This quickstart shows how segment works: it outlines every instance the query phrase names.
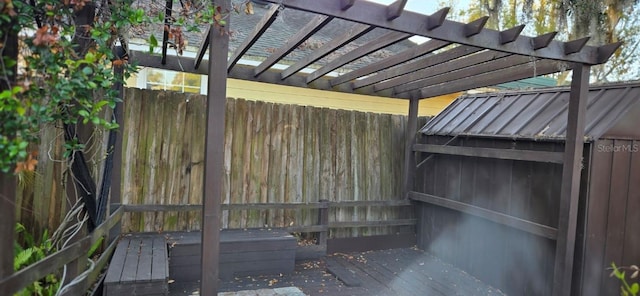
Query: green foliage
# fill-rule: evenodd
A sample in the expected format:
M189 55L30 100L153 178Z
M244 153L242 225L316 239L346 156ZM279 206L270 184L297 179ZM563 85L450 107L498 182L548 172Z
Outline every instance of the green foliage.
M612 262L611 264L613 271L610 276L615 277L620 280L621 284L621 291L620 295L625 296L637 296L640 292L640 286L639 282L631 283L627 281L626 273L625 269L632 272L630 279L634 279L638 278L640 270L637 265L632 265L629 267L620 267L616 266L616 264Z
M17 222L16 229L16 233L23 236L24 245L21 245L16 242L14 245L14 270L17 271L29 265L37 262L43 259L48 255L55 251L47 230L45 230L37 242L32 235L26 231L24 226ZM56 275L50 274L44 278L29 285L16 294L21 296L34 295L40 295L44 296L55 295L58 289L60 283Z
M469 8L460 13L462 21L471 21L485 15L491 16L486 27L498 30L504 30L519 24L527 24L524 34L535 36L555 31L559 40L572 40L587 36L591 36L590 45L598 46L609 43L624 41L622 48L615 53L606 64L593 67L591 79L595 82L604 82L640 79L640 72L637 61L640 57L640 13L640 0L634 0L519 0L481 0L469 3ZM561 83L564 79L566 74L562 74L556 77Z
M90 248L87 254L87 257L91 258L102 244L104 240L104 237L100 237Z
M104 13L97 17L93 26L84 30L76 26L73 21L80 7L65 5L65 1L49 0L39 0L33 7L26 1L13 1L11 7L0 7L5 17L0 18L0 27L4 28L2 34L6 35L10 29L21 34L20 45L21 59L18 74L10 89L6 89L0 92L0 141L0 171L7 173L18 163L27 159L29 143L39 143L38 132L45 126L49 125L91 123L100 128L113 129L119 127L114 122L104 119L101 115L106 108L113 108L118 100L118 94L113 88L114 83L122 82L123 77L119 77L114 74L113 67L116 62L124 66L126 73L134 71L132 66L116 59L112 50L118 35L134 22L140 22L145 11L130 8L121 1L114 1L111 6L96 8L111 13ZM13 71L10 67L18 62L4 55L5 62L0 70L1 79L8 81ZM81 49L77 42L86 35L91 35L90 41ZM71 143L67 143L67 156L73 151L84 147ZM89 5L89 1L76 1L76 5ZM40 28L35 25L34 19L40 19Z
M154 1L133 5L131 0L96 1L83 0L67 1L52 0L20 1L0 0L0 39L15 33L20 33L20 64L15 57L3 56L0 66L0 81L12 84L0 91L0 171L7 173L19 163L26 160L30 145L39 141L38 133L44 126L51 125L88 123L107 130L117 128L117 124L100 116L106 108L113 108L118 100L118 93L112 88L115 83L121 82L135 72L135 65L119 59L113 52L115 45L134 28L138 31L148 28L162 28L169 36L172 45L180 54L186 45L186 39L183 35L183 28L189 31L200 31L201 25L214 25L223 33L227 33L225 28L229 13L207 1L185 0L170 18L166 18L164 2L158 3ZM246 1L233 7L237 13L242 5L246 14L253 13L252 2ZM66 156L71 155L72 151L85 148L78 143L66 143ZM152 31L148 38L151 51L160 44ZM94 21L87 25L76 21L95 13ZM123 66L124 72L123 76L114 75L114 65ZM0 52L4 50L5 42L0 42ZM13 73L17 64L19 73ZM17 74L16 80L9 79Z

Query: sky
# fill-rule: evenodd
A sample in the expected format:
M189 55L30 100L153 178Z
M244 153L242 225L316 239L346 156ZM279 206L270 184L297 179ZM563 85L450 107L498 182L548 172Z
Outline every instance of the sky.
M430 14L435 12L441 8L440 1L434 0L409 0L405 6L405 10L410 11L426 14ZM452 0L447 2L453 3L456 9L464 9L468 5L470 0ZM415 36L410 38L411 41L418 43L423 43L429 39L423 37ZM378 3L386 5L392 4L395 0L367 0L369 1Z
M440 8L439 0L409 0L405 6L405 10L423 13L428 14L432 13L436 11ZM453 0L454 6L458 9L467 7L470 0ZM396 0L369 0L367 1L375 2L387 5L395 1Z

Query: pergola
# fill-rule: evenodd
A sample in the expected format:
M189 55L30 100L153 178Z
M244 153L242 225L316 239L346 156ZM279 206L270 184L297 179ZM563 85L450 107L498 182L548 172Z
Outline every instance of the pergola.
M417 114L419 101L426 98L573 69L566 144L564 153L558 234L556 244L553 290L553 295L566 295L570 293L575 241L586 104L590 67L607 61L621 44L617 43L597 47L587 46L588 37L566 42L554 40L557 31L534 37L521 36L524 24L502 31L483 28L489 17L483 17L469 23L461 23L445 19L450 8L444 8L430 15L421 14L403 10L407 0L398 0L387 6L361 0L326 0L318 1L296 0L265 0L273 4L256 27L234 52L229 52L229 34L221 34L217 27L211 27L195 58L166 56L167 35L164 40L162 57L142 52L129 52L130 59L144 66L203 74L208 74L208 92L204 198L203 202L201 295L213 295L217 291L218 265L219 261L220 195L222 187L226 85L227 78L232 78L314 89L388 97L409 100L404 179L405 192L410 191L413 184L412 177L415 166L413 146L417 129ZM259 39L276 19L282 9L302 10L316 15L309 22L267 58L254 67L237 63ZM344 34L324 44L308 55L282 70L272 67L335 18L358 23L351 27L344 27ZM332 71L378 50L407 39L415 35L430 38L427 42L391 56L337 76L327 75ZM317 67L310 73L300 72L324 57L336 53L338 49L376 28L386 29L389 33ZM225 11L231 11L229 0L212 0ZM208 66L200 65L207 48L209 52ZM233 24L227 23L227 28L233 28Z

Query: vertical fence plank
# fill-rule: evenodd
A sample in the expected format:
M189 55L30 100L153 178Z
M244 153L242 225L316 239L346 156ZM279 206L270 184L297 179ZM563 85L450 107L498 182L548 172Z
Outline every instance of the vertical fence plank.
M256 102L243 100L243 104L247 107L245 109L244 107L246 124L244 129L238 131L244 134L244 144L242 148L242 159L240 160L241 176L242 180L241 187L240 203L252 203L252 197L249 190L250 186L251 178L250 179L252 165L251 158L251 144L254 137L253 131L254 121L254 117L253 110ZM241 213L241 220L240 224L242 228L247 227L248 217L248 210L243 210Z
M367 159L366 154L367 149L365 141L365 137L367 130L366 114L361 112L354 112L352 121L352 134L357 136L352 137L352 164L354 173L354 200L365 200L366 196L366 176L367 178L366 163ZM366 221L367 218L366 207L357 207L356 206L353 219L356 221ZM354 237L363 235L363 229L353 229L353 233Z
M351 155L351 137L353 136L350 132L351 120L349 111L341 110L337 112L336 125L336 159L335 172L336 184L335 197L336 201L348 201L353 200L352 184ZM334 221L348 221L352 219L353 212L353 208L335 208ZM349 237L352 229L338 229L334 231L334 237Z
M194 117L191 138L191 159L190 164L191 168L189 202L191 204L201 204L203 200L204 170L205 154L206 122L206 96L193 96L193 103ZM201 225L202 213L188 213L189 230L200 229Z
M380 158L379 143L379 117L375 114L367 113L367 125L366 146L367 150L366 159L366 167L367 174L366 181L367 190L366 199L369 200L381 200L379 183L380 177L380 167L379 162ZM368 220L379 220L379 208L375 207L367 207L367 216ZM372 227L368 229L369 235L376 235L379 231L379 227Z
M269 165L268 188L268 197L267 195L268 202L278 202L282 190L280 186L283 173L282 168L282 151L281 153L283 127L284 105L274 105L273 112L274 112L270 126L270 133L271 137L270 142ZM269 211L267 222L269 226L273 227L277 226L276 217L276 211L274 210Z
M261 164L261 170L259 174L260 193L259 202L264 203L268 202L268 179L270 162L270 156L271 138L270 131L273 109L274 104L270 103L266 103L264 106L262 120L259 132L263 134L262 140L259 144L259 160ZM263 210L260 214L260 226L264 226L268 224L268 211Z
M388 150L390 151L391 159L391 164L390 168L391 178L389 185L391 193L394 198L402 199L403 187L402 188L403 178L402 180L404 165L404 147L405 139L404 135L405 127L404 125L406 117L398 115L391 115L391 137ZM402 209L395 209L394 211L397 218L405 219L413 217L413 213Z
M391 115L381 114L376 116L380 117L379 124L379 138L378 142L380 174L378 184L377 184L380 189L380 199L387 200L397 199L397 197L393 195L393 189L388 185L393 183L392 168L393 164L392 163L391 148L393 144L392 140L391 119ZM385 220L397 218L394 212L397 208L391 207L378 207L377 209L380 214L379 218ZM379 234L388 234L393 232L389 231L391 227L382 227Z
M150 108L147 109L150 110L148 123L147 144L146 142L147 153L145 171L144 200L144 204L151 204L155 203L157 199L161 199L159 182L160 166L161 137L164 129L162 115L165 107L168 94L167 92L155 92L148 100ZM160 213L145 213L145 231L152 231L156 229L155 218Z
M280 194L277 197L276 202L282 203L289 202L289 197L287 194L287 182L289 177L288 175L292 173L288 169L290 149L289 145L291 137L291 118L293 106L291 105L286 105L283 109L283 115L281 123L282 127L281 144L281 149L280 153L282 158L281 163L281 167L279 168L279 172L282 176L278 185ZM276 210L276 225L281 226L286 226L293 225L291 220L288 219L284 210Z
M234 134L233 132L234 128L233 126L235 113L236 100L228 98L226 104L225 126L224 155L224 166L223 189L223 204L228 204L231 202L231 198L232 160L232 150ZM229 220L230 222L229 210L222 210L222 228L229 228Z
M194 121L194 94L186 94L180 111L184 117L182 120L183 125L181 126L176 125L177 136L175 144L178 146L176 161L177 161L176 167L177 171L173 173L178 175L178 188L175 195L180 204L188 204L190 195L191 163L191 139ZM185 230L189 229L188 213L182 212L176 214L176 230Z
M303 139L304 126L302 122L302 107L294 105L292 105L290 109L290 120L288 125L289 141L287 165L287 175L285 195L285 202L292 203L298 203L302 201L302 163L303 158L302 151L299 150L299 144ZM301 222L295 214L295 210L285 210L285 223L296 225L301 225Z
M158 158L156 176L155 195L155 204L166 204L168 200L168 189L169 185L166 178L169 169L171 169L169 165L169 155L171 132L171 125L175 120L173 112L174 112L174 100L177 96L176 95L184 96L185 95L173 92L166 92L164 96L158 96L163 101L155 103L162 106L159 114L161 119L157 124L162 127L160 137L157 141ZM164 216L170 213L157 212L155 216L154 226L152 230L164 230L169 225L164 225Z
M264 141L266 134L263 129L265 115L266 103L258 101L253 104L253 108L249 109L249 113L253 119L253 123L251 126L249 131L252 136L248 144L251 152L249 158L244 161L250 163L248 193L248 198L247 202L252 203L260 202L261 198L261 192L262 188L261 184L262 162L262 153ZM249 210L247 213L247 227L260 227L265 225L260 220L260 210Z
M304 160L303 178L304 198L304 202L317 202L319 199L319 140L318 108L306 107L304 109L304 144L303 148ZM317 221L317 212L307 209L303 209L302 211L304 225L311 225Z
M334 110L323 108L321 116L320 135L320 200L336 201L335 192L335 168L336 124L336 110ZM336 215L331 213L329 214L334 216Z
M186 105L192 94L181 95L175 96L173 106L173 115L168 115L175 118L170 126L171 134L169 141L169 151L168 155L169 165L169 170L164 177L169 186L167 192L167 199L169 204L185 204L189 201L183 199L183 182L186 171L185 163L182 160L184 146L182 145L183 141L183 131L186 120ZM171 213L165 217L163 229L179 230L184 229L184 225L181 225L179 219L179 213Z
M139 135L138 139L140 140L135 147L137 151L135 160L138 171L135 175L134 173L135 183L135 190L131 204L140 204L144 203L144 189L146 177L145 172L148 166L147 161L147 152L148 150L146 144L151 133L149 132L148 127L149 126L148 121L151 120L151 114L150 110L152 105L149 101L149 97L154 93L152 92L142 92L140 103L138 123ZM138 231L143 231L145 224L145 213L140 213L135 215L135 226ZM134 113L132 116L136 116Z
M231 174L230 203L242 203L243 199L242 198L244 182L243 177L243 165L242 160L244 152L245 137L247 122L247 108L246 101L242 100L236 100L234 119L234 134L231 155ZM229 211L229 227L237 228L241 226L242 217L239 211Z

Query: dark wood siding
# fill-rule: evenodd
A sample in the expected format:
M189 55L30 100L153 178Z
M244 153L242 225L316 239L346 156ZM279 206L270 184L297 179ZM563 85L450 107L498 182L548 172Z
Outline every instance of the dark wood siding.
M554 240L453 210L425 203L418 203L418 246L430 252L509 294L516 295L551 295L555 244ZM450 155L432 155L425 154L418 157L418 162L430 157L417 171L416 191L460 202L555 228L557 227L560 188L561 164L469 157ZM420 143L455 146L515 149L556 152L563 151L563 144L554 142L515 141L502 139L429 136L421 139Z
M626 266L640 263L640 237L637 230L640 220L638 212L640 208L640 141L620 140L600 140L595 142L591 148L592 152L592 168L589 173L588 197L586 207L585 228L586 234L583 241L584 252L581 259L584 261L578 283L574 282L575 289L582 295L612 295L619 292L619 283L616 279L608 277L610 273L608 269L613 261L618 265Z

